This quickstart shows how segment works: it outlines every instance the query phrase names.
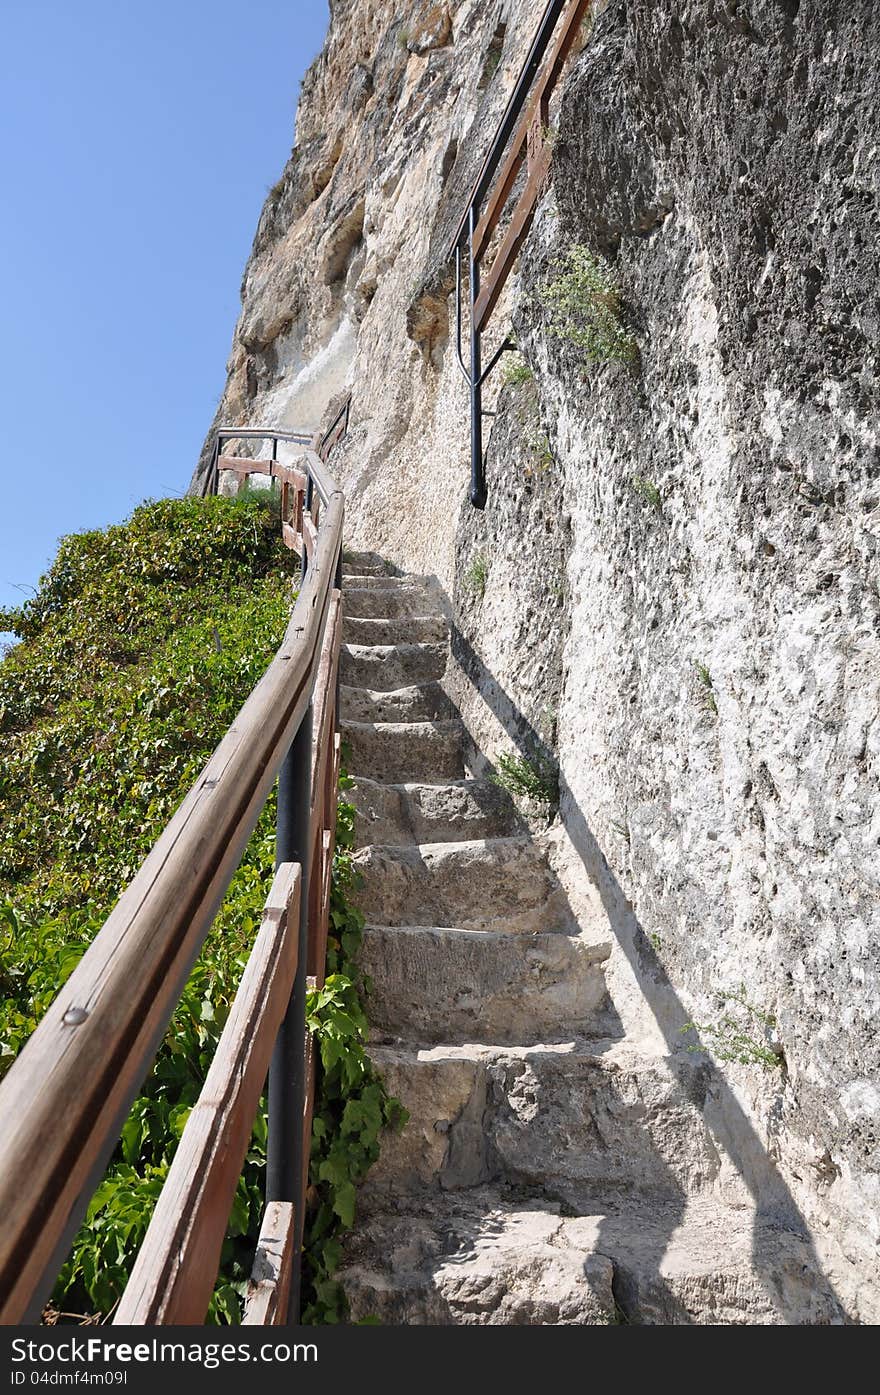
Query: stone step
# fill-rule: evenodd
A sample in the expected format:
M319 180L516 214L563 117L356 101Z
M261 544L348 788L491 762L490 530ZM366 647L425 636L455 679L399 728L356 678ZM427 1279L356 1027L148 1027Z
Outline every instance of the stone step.
M417 1208L369 1212L346 1240L340 1278L348 1298L352 1323L371 1316L389 1325L704 1325L838 1325L842 1321L838 1305L807 1244L796 1232L762 1220L750 1207L735 1208L702 1198L665 1205L600 1200L587 1214L571 1216L545 1198L516 1199L501 1189L481 1186L465 1194L419 1199Z
M374 844L397 845L481 840L514 835L518 824L518 816L507 794L490 781L469 779L441 784L406 783L386 785L358 776L348 796L356 808L356 845L361 848Z
M390 692L378 692L342 685L340 692L341 716L343 720L374 723L428 721L451 718L457 715L454 706L438 681L419 685L412 685Z
M362 573L348 572L344 566L343 571L346 579L344 585L344 596L350 589L359 593L369 590L375 590L390 594L411 595L415 598L433 595L436 599L436 587L430 578L411 575L394 575L390 573L377 571Z
M351 1323L373 1316L384 1325L571 1324L606 1325L615 1321L612 1263L604 1256L584 1254L583 1247L565 1243L566 1230L573 1225L537 1202L533 1207L508 1205L498 1194L482 1189L451 1209L447 1201L429 1203L414 1213L378 1214L359 1220L356 1231L346 1239L343 1267L339 1274L349 1305Z
M507 838L401 846L371 846L357 853L355 860L364 880L355 897L368 923L385 925L427 925L522 934L573 930L573 918L566 897L545 858L530 837L524 835Z
M600 1010L607 1005L603 964L611 952L610 942L595 944L560 934L523 936L435 927L399 927L367 926L358 962L373 982L368 1005L372 1036L384 1035L421 1043L528 1043L556 1041L603 1033L608 1025Z
M449 641L449 627L446 618L441 615L423 615L413 614L403 618L365 618L345 616L343 620L343 643L364 646L410 644L441 644Z
M443 677L448 660L448 644L402 644L378 646L342 645L340 668L341 682L347 686L368 688L372 691L392 691L407 686L439 680Z
M373 550L359 550L346 547L343 550L343 564L351 567L362 565L368 568L378 568L385 571L389 565L385 558Z
M344 721L340 723L341 735L348 746L347 767L351 774L394 784L435 778L440 781L464 776L464 727L459 719L433 722L371 723Z
M344 589L343 603L345 616L351 618L399 618L414 614L421 615L441 614L438 599L427 586L400 579L394 585L388 584L380 588L346 585Z
M734 1176L722 1175L719 1154L702 1112L700 1090L706 1090L697 1066L688 1066L680 1079L661 1061L634 1056L624 1042L597 1045L576 1041L566 1044L531 1046L369 1046L370 1053L391 1094L400 1099L411 1117L401 1133L384 1137L381 1155L363 1187L366 1196L426 1189L452 1190L492 1181L533 1187L582 1207L585 1197L614 1194L672 1199L724 1190L726 1201L747 1197Z

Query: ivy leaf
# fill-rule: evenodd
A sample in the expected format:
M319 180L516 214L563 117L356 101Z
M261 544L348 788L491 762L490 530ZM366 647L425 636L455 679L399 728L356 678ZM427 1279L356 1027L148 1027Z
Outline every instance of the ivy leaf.
M345 1228L350 1228L354 1222L356 1202L356 1190L353 1182L347 1181L336 1187L333 1198L333 1209Z

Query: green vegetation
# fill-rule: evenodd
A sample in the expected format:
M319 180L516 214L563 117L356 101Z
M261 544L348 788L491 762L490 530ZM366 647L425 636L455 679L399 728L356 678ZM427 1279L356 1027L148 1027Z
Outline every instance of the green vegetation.
M485 554L479 553L474 556L464 576L464 583L469 591L480 598L484 595L488 577L488 562Z
M320 1045L321 1064L313 1125L310 1179L313 1193L304 1240L304 1271L303 1322L308 1323L337 1323L346 1316L347 1308L343 1287L333 1276L341 1255L340 1235L354 1223L357 1187L379 1155L381 1131L386 1127L401 1128L409 1117L398 1101L389 1097L364 1048L368 1026L361 1000L361 988L368 992L370 983L361 984L356 962L365 921L348 899L358 879L351 855L354 843L354 805L340 800L331 899L331 930L328 938L327 977L324 988L309 995L306 1018ZM349 788L352 782L343 775L341 789Z
M620 289L607 262L583 244L574 244L556 264L557 276L544 288L543 301L548 313L548 331L552 336L577 348L586 360L592 363L615 361L628 363L636 360L638 353L636 340L623 324Z
M508 386L519 386L534 379L533 372L521 354L517 352L509 357L505 365L502 377L503 383Z
M703 699L706 706L717 717L718 709L714 691L713 681L708 667L702 662L694 661L694 667L697 680L702 690Z
M544 433L528 441L527 446L537 468L543 471L554 466L555 460L547 434Z
M488 50L479 81L477 91L483 90L497 71L501 63L503 52L503 41L499 42L494 39Z
M101 926L117 897L193 781L280 643L290 611L294 559L280 541L276 501L268 491L252 491L236 499L179 500L143 505L125 525L65 538L36 596L18 610L0 612L0 625L21 637L0 663L0 1071L8 1067ZM124 1285L191 1106L199 1093L250 949L273 873L274 797L264 812L197 964L55 1289L53 1303L67 1312L111 1312ZM351 855L353 809L342 802L334 878L327 986L309 1001L310 1020L318 1033L322 1064L315 1114L315 1210L310 1219L306 1289L310 1321L333 1320L343 1311L343 1298L330 1286L340 1231L352 1218L355 1185L377 1153L379 1129L399 1116L363 1052L365 1025L354 967L362 920L347 900L354 878ZM210 1319L236 1323L261 1216L266 1122L259 1114L232 1212Z
M638 475L634 475L631 480L632 488L647 506L662 513L662 496L658 487L648 478Z
M502 753L497 759L497 769L490 777L493 782L515 797L527 799L555 808L559 801L558 775L550 763L545 761L532 762L528 759Z
M775 1016L756 1007L748 1001L744 983L736 991L719 994L720 1003L726 1009L714 1022L706 1024L690 1022L681 1028L682 1033L697 1033L704 1043L691 1045L687 1049L693 1052L705 1050L721 1061L747 1065L759 1065L765 1069L785 1069L785 1059L781 1049L770 1042L770 1035L776 1026Z

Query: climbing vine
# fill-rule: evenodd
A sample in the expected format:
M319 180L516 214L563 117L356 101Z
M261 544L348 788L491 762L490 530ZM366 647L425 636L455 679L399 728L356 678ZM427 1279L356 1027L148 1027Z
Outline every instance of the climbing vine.
M337 845L331 895L331 932L328 939L328 977L322 989L310 995L306 1016L320 1046L320 1070L313 1126L309 1204L305 1243L303 1322L337 1323L348 1314L344 1290L334 1277L341 1255L340 1237L354 1222L357 1186L379 1155L380 1135L385 1127L401 1128L408 1115L398 1101L389 1097L365 1050L367 1023L360 994L370 986L361 983L356 963L364 920L349 898L358 878L351 856L354 843L354 805L341 799L337 823ZM343 790L352 784L344 775L341 782Z

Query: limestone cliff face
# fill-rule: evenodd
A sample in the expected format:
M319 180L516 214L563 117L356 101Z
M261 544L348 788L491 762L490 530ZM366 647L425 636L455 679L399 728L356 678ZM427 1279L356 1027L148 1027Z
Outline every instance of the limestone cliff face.
M448 594L459 672L455 696L478 747L558 761L561 803L553 841L572 902L608 917L617 945L609 972L616 1010L629 1034L690 1065L688 1022L699 1022L715 1060L704 1077L718 1139L755 1194L798 1208L850 1313L869 1321L880 1314L877 1043L880 869L880 452L877 378L880 16L871 0L612 0L603 6L559 98L552 182L496 327L511 319L536 379L502 389L488 456L490 499L484 515L467 506L466 392L455 363L449 274L441 252L541 9L524 1L392 5L381 0L336 0L325 50L305 80L292 158L261 215L219 416L232 421L318 426L342 390L353 390L353 431L334 463L348 490L350 540L440 579ZM637 365L589 364L548 332L546 286L555 261L577 243L610 259L640 351ZM737 1031L780 1065L738 1063Z

